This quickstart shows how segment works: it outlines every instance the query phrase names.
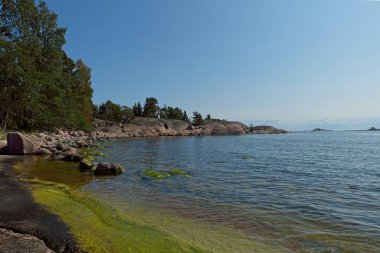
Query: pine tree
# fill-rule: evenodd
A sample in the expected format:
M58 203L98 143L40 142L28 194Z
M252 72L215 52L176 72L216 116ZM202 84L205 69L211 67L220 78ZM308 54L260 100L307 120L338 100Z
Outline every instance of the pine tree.
M148 97L150 98L146 98L145 105L144 103L143 116L146 117L156 118L158 117L159 109L158 105L158 101L157 99L153 97Z
M136 117L142 117L143 115L143 111L142 106L140 102L134 104L132 109L135 116Z
M205 123L202 116L199 112L195 111L194 113L193 111L193 125L204 125Z

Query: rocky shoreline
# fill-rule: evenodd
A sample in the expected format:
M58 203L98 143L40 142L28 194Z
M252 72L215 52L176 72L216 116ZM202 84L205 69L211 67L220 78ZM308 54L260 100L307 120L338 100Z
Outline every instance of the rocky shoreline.
M175 136L241 135L250 134L282 134L286 131L267 126L260 126L253 128L249 128L242 123L216 120L207 121L204 126L193 126L185 121L148 118L136 118L127 124L124 124L95 120L95 130L91 132L77 131L71 131L59 129L53 133L45 132L33 134L23 134L19 132L11 132L7 134L7 140L0 141L0 168L0 202L2 206L0 210L0 252L81 252L80 248L67 227L57 216L50 213L43 207L35 203L26 183L20 182L12 170L11 165L19 155L41 155L48 156L52 159L78 163L78 167L82 171L89 172L96 176L123 174L124 169L121 165L113 163L93 163L93 156L100 156L104 155L98 151L103 143L111 138L140 137ZM9 163L4 162L4 158L11 158Z
M113 138L144 137L175 136L207 136L230 135L263 134L287 134L285 130L275 128L271 126L262 126L248 127L242 123L222 120L207 120L204 125L198 126L194 126L184 121L153 118L148 118L138 117L127 123L118 123L99 120L94 121L95 130L91 132L77 131L72 131L61 129L57 129L54 133L44 132L33 134L23 134L19 132L12 132L8 133L6 141L0 141L0 154L17 155L24 155L28 154L41 155L49 155L54 159L59 159L79 162L87 157L79 152L82 149L95 149L106 140Z
M25 135L19 132L8 132L6 141L0 141L0 154L15 155L45 155L57 160L61 160L79 163L79 169L82 171L87 171L91 172L95 175L116 175L124 172L124 168L120 164L94 163L94 156L102 156L103 154L98 151L104 141L113 138L146 137L173 136L205 136L228 135L265 134L286 134L286 131L269 126L263 126L249 127L239 122L220 120L207 120L204 125L196 126L184 121L176 120L137 117L126 124L120 123L108 122L101 120L94 120L95 130L91 132L77 131L70 131L61 129L57 129L54 133L45 132Z
M204 125L196 126L184 121L179 120L137 117L127 123L119 123L109 122L102 120L95 120L94 123L96 130L92 134L95 136L115 138L120 137L146 137L169 136L207 136L230 135L261 134L286 134L287 131L269 126L261 126L249 127L242 123L233 121L219 120L206 120Z

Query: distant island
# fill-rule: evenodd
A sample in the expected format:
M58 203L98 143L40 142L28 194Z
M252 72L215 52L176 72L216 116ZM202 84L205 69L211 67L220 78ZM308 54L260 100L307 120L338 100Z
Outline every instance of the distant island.
M331 131L333 130L329 130L320 128L314 128L316 129L311 130L315 132L324 131Z
M380 129L373 127L372 127L367 130L369 131L380 131Z

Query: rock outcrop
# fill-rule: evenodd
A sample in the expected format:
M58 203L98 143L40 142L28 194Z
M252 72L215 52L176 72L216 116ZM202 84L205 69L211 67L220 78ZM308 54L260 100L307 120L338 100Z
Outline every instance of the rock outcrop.
M258 126L252 127L249 129L249 133L254 134L286 134L287 132L287 131L270 126L260 125L262 126Z
M15 253L21 252L36 253L54 253L54 251L48 248L43 241L34 236L27 234L22 234L16 233L10 230L2 229L0 227L0 252Z
M187 136L210 135L241 135L249 132L248 127L241 123L221 120L207 120L203 126L194 126L184 121L179 120L167 119L149 118L137 117L129 122L128 124L117 124L107 123L103 121L97 120L95 125L100 126L94 134L96 136L119 137L144 137L167 136Z
M11 132L7 134L7 153L12 155L16 154L21 155L30 154L34 154L38 151L38 147L37 146L34 142L24 135L18 132Z

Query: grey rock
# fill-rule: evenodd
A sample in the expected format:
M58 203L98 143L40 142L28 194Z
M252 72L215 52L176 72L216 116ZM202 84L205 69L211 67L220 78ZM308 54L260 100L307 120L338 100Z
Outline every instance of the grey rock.
M37 147L34 142L22 134L18 132L11 132L7 134L7 153L12 155L13 154L18 154L20 155L25 154L35 154L37 150Z
M37 149L36 154L39 155L52 155L52 152L45 148L40 147L40 148Z
M54 251L48 248L44 242L36 237L28 234L22 234L16 233L10 230L2 229L0 227L0 252L15 253L27 252L30 253L54 253Z
M94 172L95 175L115 175L124 173L124 169L122 165L114 163L109 163L103 162L98 164Z

